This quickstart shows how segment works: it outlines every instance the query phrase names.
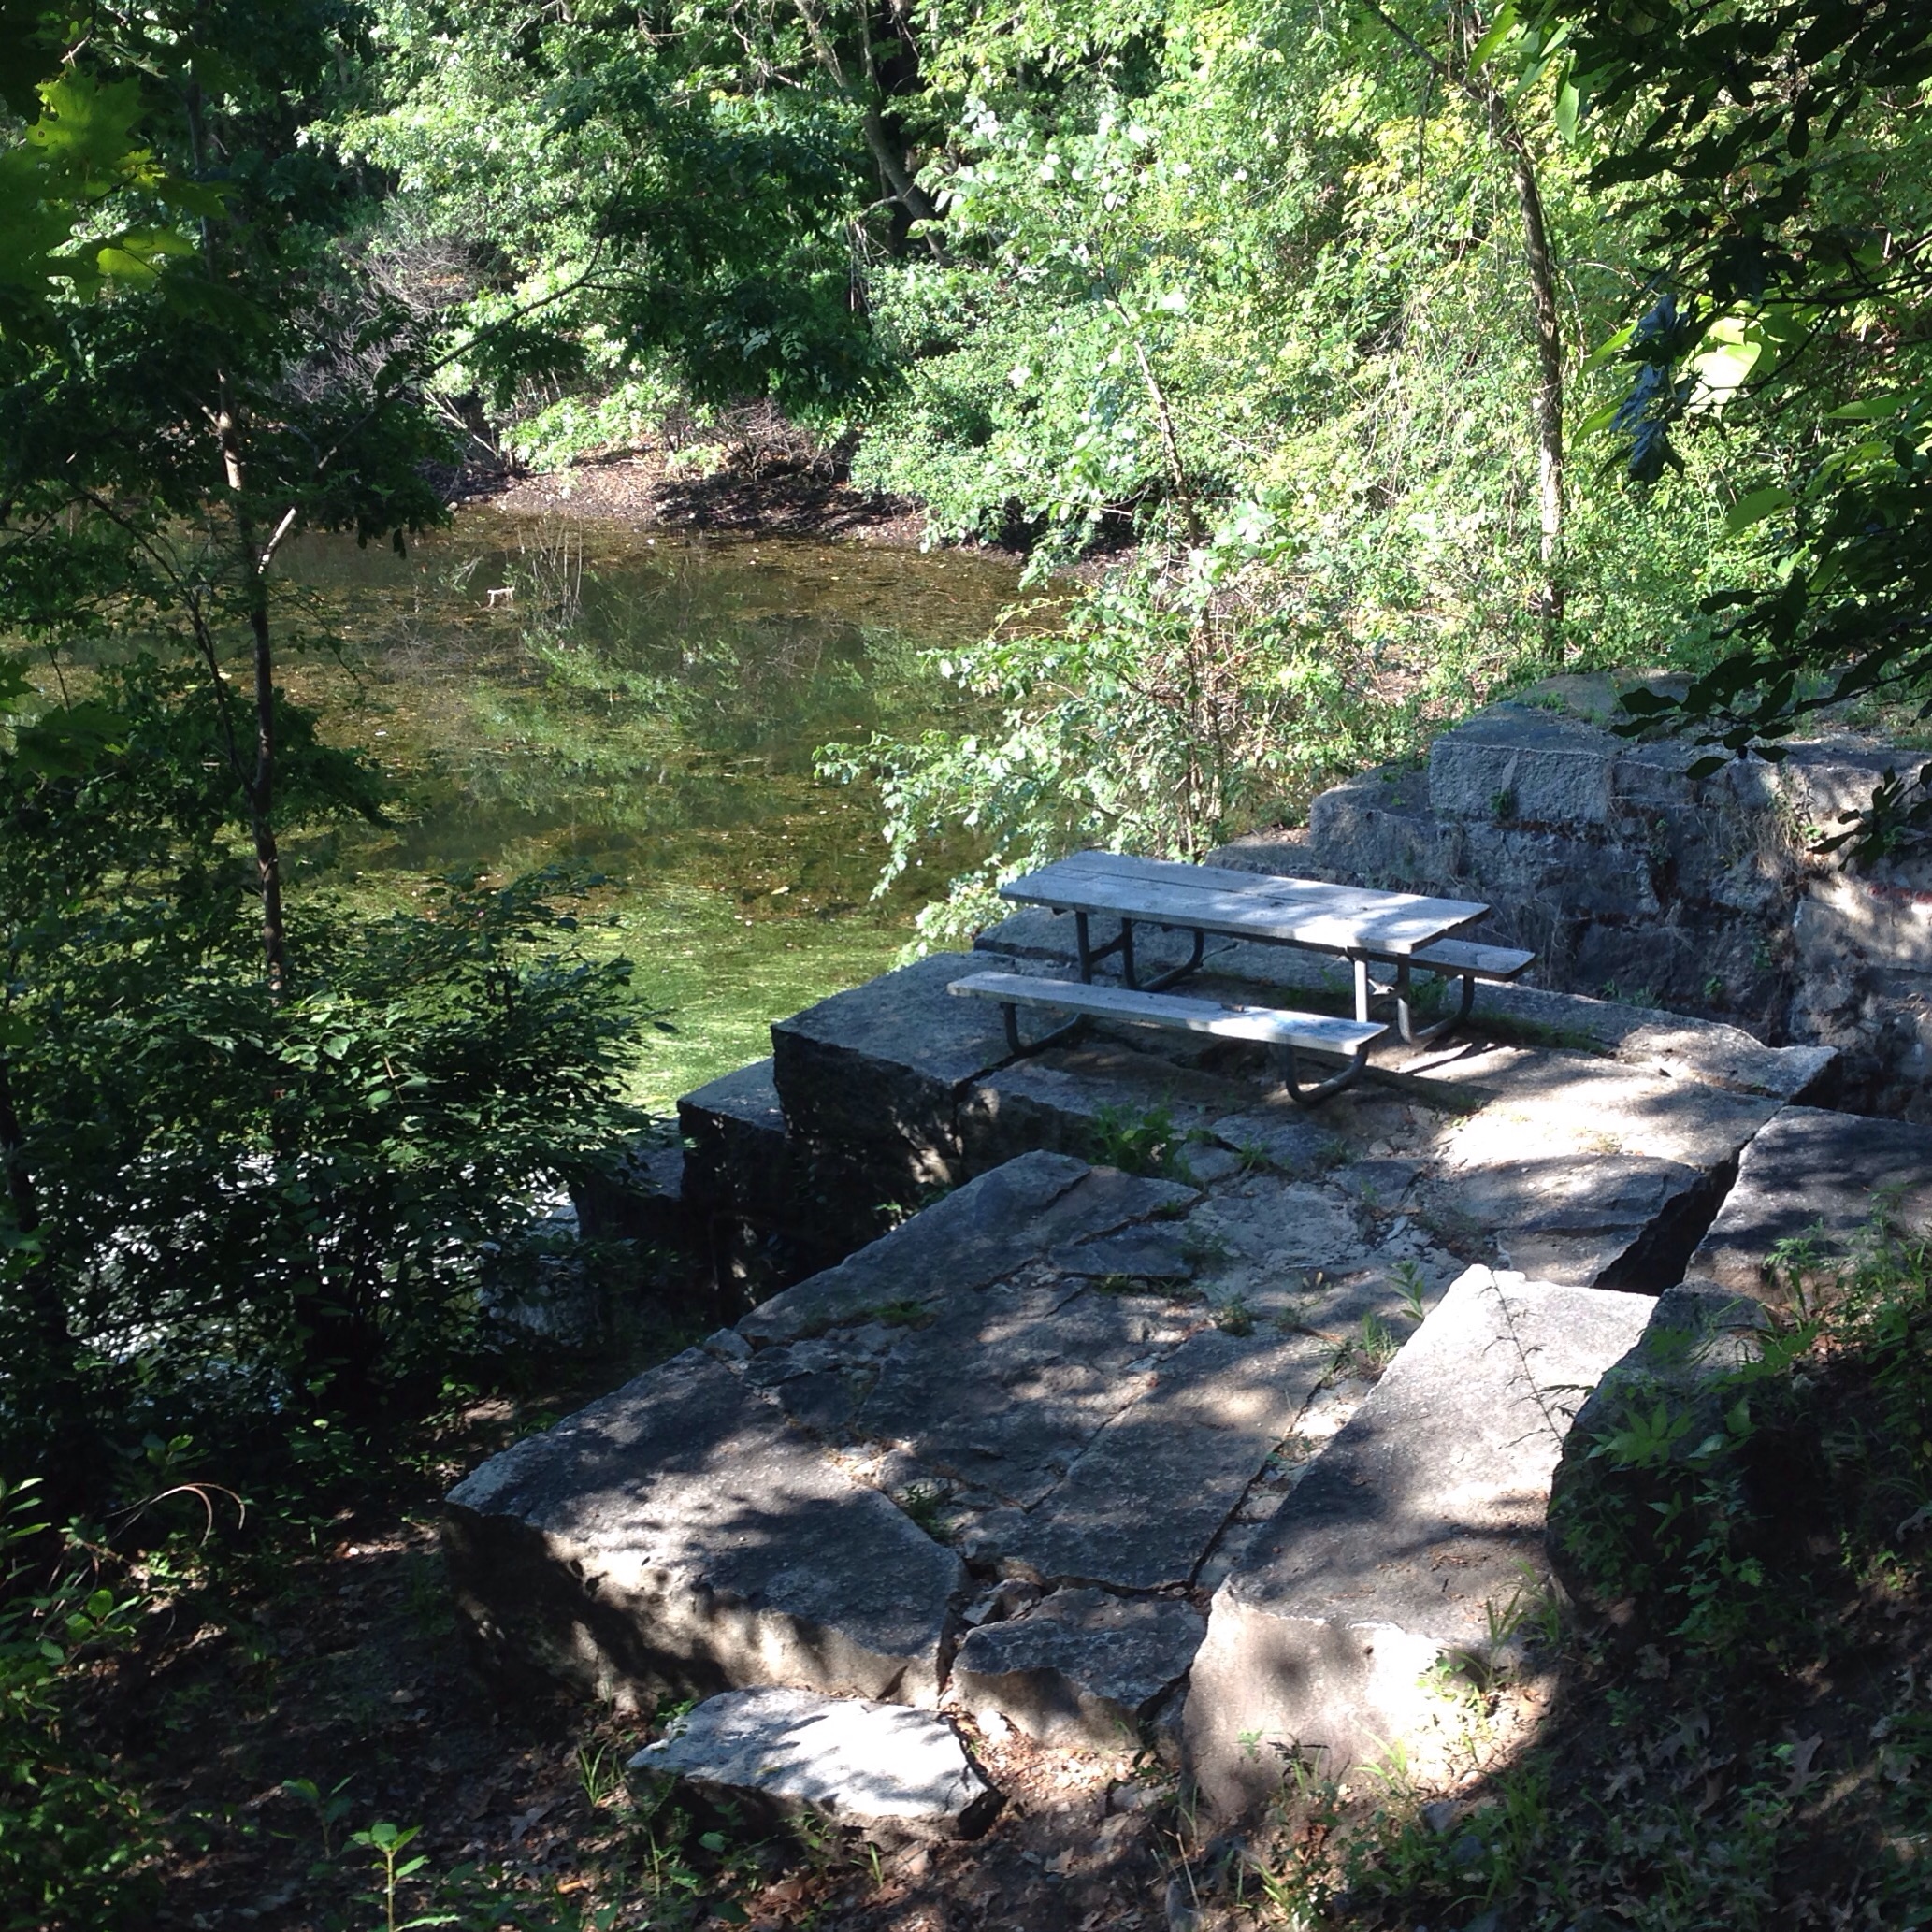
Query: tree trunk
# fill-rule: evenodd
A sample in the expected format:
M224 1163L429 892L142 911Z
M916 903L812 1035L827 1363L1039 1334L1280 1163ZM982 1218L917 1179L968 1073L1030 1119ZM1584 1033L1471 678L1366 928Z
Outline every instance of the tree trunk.
M21 1298L35 1346L45 1353L36 1368L57 1383L70 1382L76 1355L65 1311L45 1258L37 1257L28 1263L21 1279ZM42 1226L38 1196L27 1161L25 1132L13 1097L7 1057L0 1052L0 1167L4 1167L7 1194L16 1228L22 1236L36 1236Z
M1544 580L1540 601L1546 656L1554 665L1561 656L1560 627L1564 613L1562 550L1566 503L1564 432L1564 363L1555 271L1539 186L1527 146L1504 99L1492 89L1486 89L1492 133L1510 160L1524 227L1525 248L1536 321L1538 381L1536 412L1539 459L1540 557Z
M275 763L273 652L265 565L245 493L246 482L240 434L226 377L220 378L216 425L245 584L252 649L255 755L252 771L243 784L256 860L261 914L260 929L266 973L272 994L280 1001L286 984L286 943L278 845L273 826Z

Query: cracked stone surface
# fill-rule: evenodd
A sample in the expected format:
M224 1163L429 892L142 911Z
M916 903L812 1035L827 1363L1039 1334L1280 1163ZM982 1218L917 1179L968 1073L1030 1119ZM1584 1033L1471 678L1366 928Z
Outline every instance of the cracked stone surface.
M1123 1598L1094 1589L1063 1589L1050 1593L1017 1616L983 1624L969 1634L955 1659L950 1689L963 1709L982 1719L998 1714L1038 1741L1064 1747L1132 1752L1140 1747L1140 1725L1187 1673L1204 1629L1203 1615L1183 1597Z
M959 1558L925 1535L883 1494L845 1474L815 1441L730 1366L695 1348L485 1463L447 1496L444 1539L459 1606L486 1644L510 1665L534 1665L600 1695L629 1703L664 1686L687 1691L775 1683L928 1705L936 1701L952 1604L964 1581Z
M1431 1733L1436 1713L1424 1678L1444 1655L1483 1655L1525 1578L1543 1572L1542 1529L1550 1478L1583 1392L1637 1340L1655 1305L1648 1296L1537 1283L1473 1267L1459 1279L1216 1593L1185 1713L1188 1766L1210 1807L1227 1815L1253 1812L1281 1795L1287 1754L1315 1754L1331 1776L1377 1755L1396 1739L1415 1750Z
M1146 1715L1137 1679L1107 1685L1093 1659L1155 1623L1190 1649L1189 1616L1265 1567L1280 1522L1328 1521L1308 1498L1331 1492L1384 1371L1458 1325L1431 1312L1471 1262L1525 1272L1590 1310L1676 1281L1743 1151L1748 1174L1779 1100L1738 1077L1735 1056L1709 1079L1630 1026L1603 1053L1475 1039L1379 1060L1372 1076L1311 1116L1289 1106L1264 1058L1226 1043L1132 1044L1105 1034L1016 1067L997 1067L977 1019L929 1038L920 1014L971 1014L944 986L985 958L954 956L860 998L828 1002L795 1026L775 1064L786 1110L823 1141L850 1115L852 1159L872 1159L857 1128L872 1063L905 1052L906 1078L881 1089L892 1161L954 1175L1012 1134L1037 1141L653 1374L487 1464L450 1496L448 1543L465 1612L499 1656L610 1694L774 1686L921 1706L945 1699L1091 1744ZM1160 1178L1089 1164L1093 1125L1121 1095L1186 1133ZM1460 1420L1389 1395L1377 1411L1438 1474L1464 1451ZM1364 1480L1369 1522L1402 1521L1398 1457ZM838 1088L821 1107L798 1092L830 1067ZM1485 1387L1480 1361L1462 1377L1473 1402Z

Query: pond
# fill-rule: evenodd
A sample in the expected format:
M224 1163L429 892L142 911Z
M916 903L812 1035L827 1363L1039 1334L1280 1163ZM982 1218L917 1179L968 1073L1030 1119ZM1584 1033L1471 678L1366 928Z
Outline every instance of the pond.
M474 868L494 878L558 862L594 869L612 882L595 896L598 939L636 960L641 991L673 1031L654 1034L636 1096L656 1110L713 1075L769 1052L769 1022L892 966L909 939L913 916L944 887L943 872L909 875L881 901L871 898L883 855L876 797L815 778L813 755L825 743L965 721L961 699L921 654L978 640L1017 596L1017 567L977 555L785 541L652 538L605 525L512 519L481 509L401 556L348 541L308 541L289 559L296 606L342 649L288 659L291 691L324 709L333 737L367 749L397 784L391 822L292 851L292 863L325 863L368 901L411 897L425 876Z

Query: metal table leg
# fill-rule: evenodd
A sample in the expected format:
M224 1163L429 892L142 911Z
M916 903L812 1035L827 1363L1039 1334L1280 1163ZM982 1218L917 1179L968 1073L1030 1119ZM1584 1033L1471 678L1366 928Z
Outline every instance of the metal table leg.
M1285 1060L1284 1084L1291 1100L1300 1106L1312 1107L1352 1085L1367 1066L1370 1043L1365 1043L1353 1052L1344 1066L1334 1074L1316 1082L1305 1084L1301 1080L1296 1049L1290 1045L1282 1049Z
M1456 1012L1426 1026L1416 1026L1412 1010L1412 967L1407 958L1396 959L1393 983L1385 985L1374 980L1370 973L1370 959L1357 955L1353 959L1356 1019L1365 1023L1372 1017L1370 1009L1373 999L1393 996L1398 1035L1403 1044L1413 1047L1426 1045L1464 1024L1472 1012L1476 982L1472 974L1459 974L1460 999ZM1438 979L1449 976L1436 973Z

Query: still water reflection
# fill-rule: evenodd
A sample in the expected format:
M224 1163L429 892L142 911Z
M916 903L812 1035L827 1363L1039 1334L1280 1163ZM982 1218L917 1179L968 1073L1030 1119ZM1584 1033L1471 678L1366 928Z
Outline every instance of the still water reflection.
M333 735L371 751L402 788L391 826L345 835L326 850L369 897L406 893L411 876L476 867L494 876L565 860L611 875L599 907L613 923L600 937L638 961L642 988L677 1030L651 1052L639 1090L652 1105L766 1051L770 1020L889 966L937 877L912 876L882 902L869 899L881 858L876 799L813 777L813 753L825 742L960 721L959 697L920 656L982 637L1017 592L1014 567L980 557L793 541L651 540L595 525L514 521L483 510L399 557L346 541L309 541L290 560L296 601L318 631L342 640L340 658L311 651L292 664L287 684L327 712Z

